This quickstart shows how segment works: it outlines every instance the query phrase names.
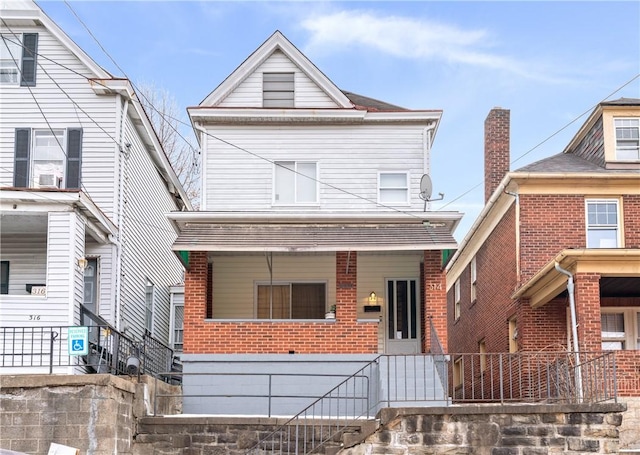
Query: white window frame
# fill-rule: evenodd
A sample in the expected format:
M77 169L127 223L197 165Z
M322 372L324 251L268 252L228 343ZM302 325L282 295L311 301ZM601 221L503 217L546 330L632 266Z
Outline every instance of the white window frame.
M20 86L20 76L22 65L22 37L11 34L0 34L0 85L13 86ZM13 74L12 80L4 82L3 79L4 74ZM14 43L17 39L18 43Z
M587 248L622 248L621 223L621 205L619 199L595 198L585 199L585 214L586 244ZM590 223L589 216L589 207L596 204L614 204L616 209L616 221L615 225L609 224ZM600 231L615 231L615 245L606 245L602 246L602 243L595 245L590 241L590 233ZM600 239L600 243L603 240L612 240L610 239Z
M475 302L477 298L477 263L476 256L474 256L471 261L470 266L470 296L471 304Z
M601 342L603 350L640 350L640 319L640 307L601 307L601 314L622 314L624 323L624 336L609 336L605 337L601 328ZM622 349L607 348L603 345L608 342L614 343L618 342L622 343Z
M460 279L458 278L455 283L454 286L454 320L458 320L460 318L461 314L461 288Z
M640 118L614 118L614 125L615 155L617 161L640 161L640 136ZM618 130L623 129L636 129L636 137L622 138L618 138ZM630 143L635 141L635 145L619 145L619 139ZM626 154L635 155L632 157L621 157L619 152L623 152Z
M149 333L153 334L155 309L155 286L147 277L145 285L145 312L144 327Z
M380 204L391 205L410 205L410 172L402 170L386 170L384 171L379 171L377 177L378 201ZM405 175L405 185L399 186L383 186L383 180L384 176L388 176L391 175ZM405 197L403 201L388 201L383 197L383 193L387 191L389 192L405 191Z
M461 356L454 360L453 369L453 385L455 389L462 387L464 383L464 358Z
M513 317L508 320L509 351L511 353L518 352L519 348L518 343L519 333L517 317Z
M175 302L173 299L173 293L172 296L171 308L170 321L170 341L171 345L175 352L183 352L184 342L184 296L182 302ZM175 328L176 320L176 309L180 306L183 310L183 324L181 328ZM179 349L176 348L176 331L179 331L182 335L182 342L178 343L183 347Z
M287 71L282 72L263 72L262 79L263 88L262 92L263 100L263 107L268 108L295 108L295 72ZM271 75L291 76L292 79L290 83L291 85L290 90L288 85L290 81L265 81L266 76ZM282 95L280 97L272 98L266 94L271 93ZM272 86L273 84L277 85L277 90ZM271 83L272 85L266 86Z
M63 128L55 128L53 129L33 129L32 134L29 161L30 188L66 188L67 156L67 152L66 148L67 140L67 129ZM52 173L40 172L37 173L36 165L36 161L47 161L45 160L36 160L37 144L37 138L41 136L49 136L56 139L55 144L51 146L55 149L59 148L62 155L62 159L56 161L61 161L62 165L59 171L52 170ZM42 180L42 176L51 176L52 179Z
M279 160L274 161L273 178L273 193L272 197L273 205L285 206L298 205L317 205L319 202L319 164L317 161L307 160ZM280 202L278 192L278 176L279 170L283 171L288 168L293 174L293 192L294 198L293 202ZM299 201L299 179L312 180L315 188L314 201ZM301 172L298 169L300 165L308 165L312 163L315 167L315 177L307 177ZM285 166L288 164L293 164L293 170L292 170Z

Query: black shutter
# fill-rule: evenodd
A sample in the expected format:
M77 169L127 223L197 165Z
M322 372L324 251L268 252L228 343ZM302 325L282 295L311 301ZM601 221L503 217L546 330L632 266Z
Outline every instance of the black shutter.
M30 155L30 150L31 128L17 128L15 131L15 146L14 169L14 187L23 188L28 188Z
M22 57L21 80L20 86L36 86L36 73L37 68L36 61L38 37L38 33L25 33L23 36L23 42L22 44L23 48Z
M67 157L66 180L66 189L80 189L81 185L81 165L82 143L82 128L70 128L66 131L68 136L67 143Z

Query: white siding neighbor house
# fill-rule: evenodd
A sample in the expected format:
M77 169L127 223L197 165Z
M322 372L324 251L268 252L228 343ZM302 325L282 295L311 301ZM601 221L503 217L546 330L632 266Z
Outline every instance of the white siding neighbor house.
M56 373L79 371L70 365L89 364L89 356L69 359L65 339L68 326L109 325L111 330L90 329L88 339L93 349L100 344L103 361L115 347L114 332L134 341L149 336L167 345L170 339L170 286L182 281L183 267L170 249L177 232L164 213L189 209L190 204L129 81L111 76L82 51L34 2L0 0L1 33L0 50L0 247L1 273L0 318L3 363L0 372L36 372L35 364L47 371L53 358ZM55 339L52 353L49 341ZM41 355L26 356L30 351Z
M436 330L442 344L446 343L446 287L442 270L443 256L457 245L452 235L462 215L457 212L431 211L422 183L428 180L431 147L443 112L439 110L409 110L340 89L279 32L273 34L197 106L188 109L203 153L201 211L169 214L181 230L173 247L188 267L185 275L183 353L186 395L204 384L192 384L191 372L223 371L227 368L246 372L321 371L342 374L381 354L419 354L433 351ZM212 412L205 400L185 398L185 412ZM218 412L261 412L259 400L236 407L217 408ZM217 377L223 384L242 388L242 380Z

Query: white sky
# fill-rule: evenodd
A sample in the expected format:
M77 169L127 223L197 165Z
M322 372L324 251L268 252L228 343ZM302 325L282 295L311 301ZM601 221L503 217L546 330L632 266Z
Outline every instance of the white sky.
M150 82L174 95L186 119L186 107L198 104L276 30L280 30L340 88L411 109L443 109L443 118L433 146L431 174L435 193L445 192L445 201L433 204L432 209L457 210L466 214L455 238L461 240L483 206L483 184L483 170L483 122L490 109L496 106L511 109L511 156L512 170L562 151L591 110L600 100L640 96L640 1L506 2L415 1L335 2L143 1L133 2L71 1L70 5L134 83ZM113 75L123 75L100 49L64 2L43 0L38 4L70 37Z

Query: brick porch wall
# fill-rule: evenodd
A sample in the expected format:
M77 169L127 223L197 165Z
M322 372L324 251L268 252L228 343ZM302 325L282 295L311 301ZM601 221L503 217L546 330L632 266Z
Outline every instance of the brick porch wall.
M378 322L356 322L356 301L357 254L351 252L348 275L346 267L348 253L344 252L336 252L337 288L336 296L337 313L335 321L325 320L314 322L266 321L205 321L207 288L207 252L190 252L190 268L185 274L184 347L185 354L285 354L293 352L297 354L343 354L378 353Z
M424 281L422 285L424 296L424 322L423 333L428 334L430 329L429 320L432 320L439 339L446 353L447 352L448 344L447 317L446 274L442 268L441 261L441 250L428 250L424 252ZM424 341L423 352L429 352L430 348L430 339L428 335Z

